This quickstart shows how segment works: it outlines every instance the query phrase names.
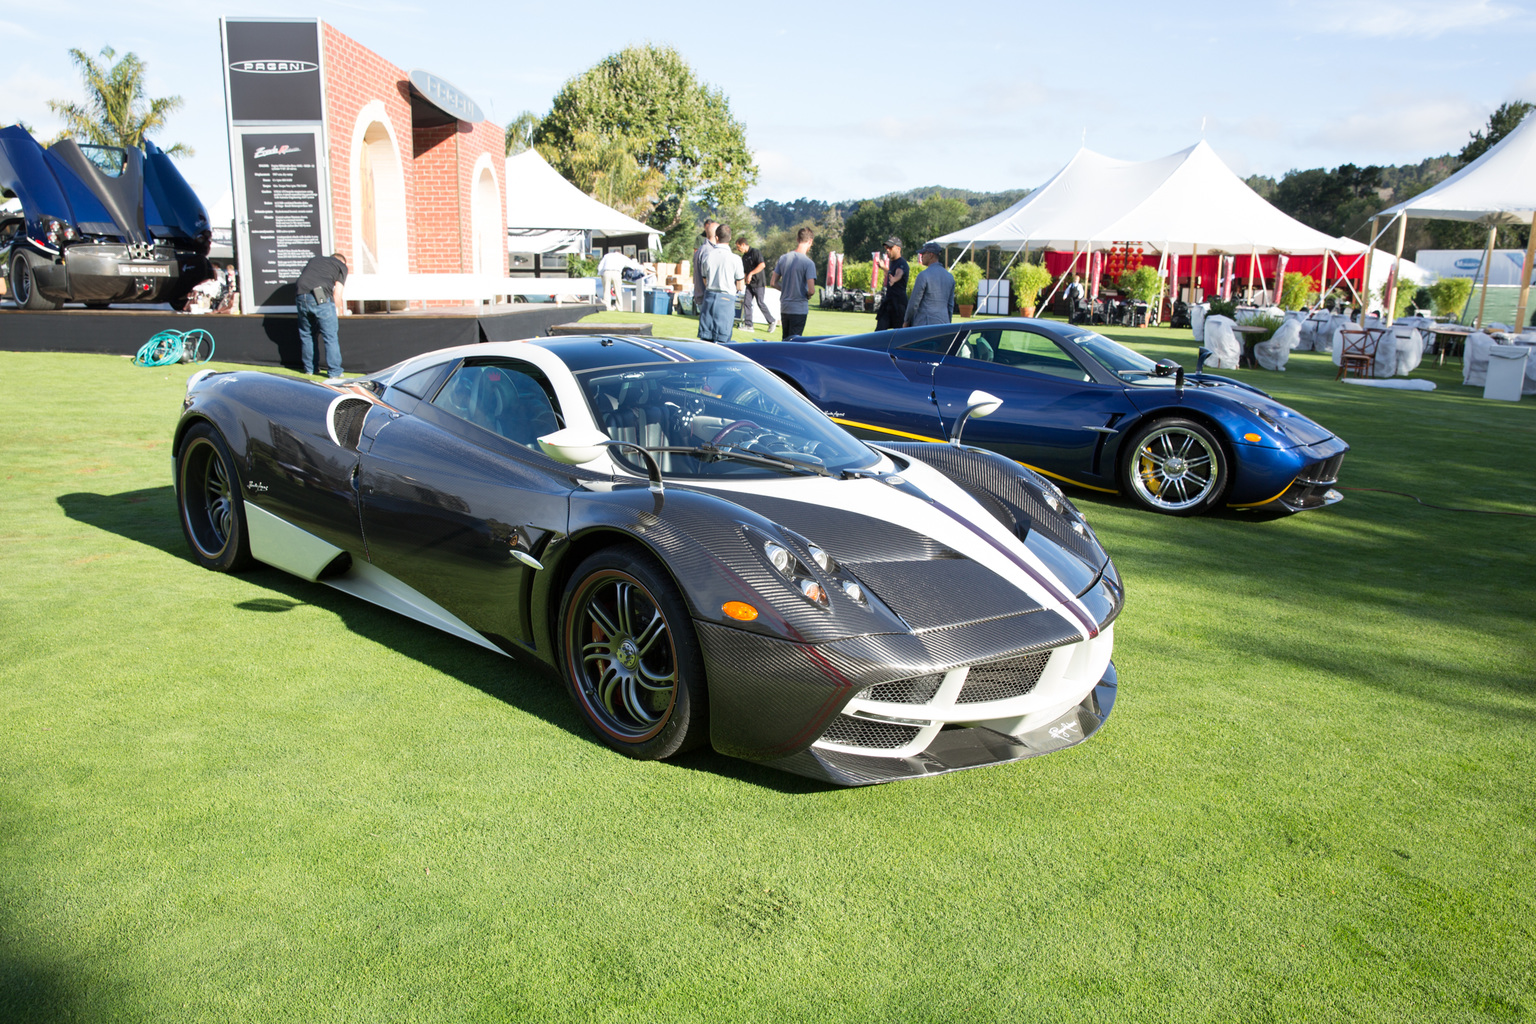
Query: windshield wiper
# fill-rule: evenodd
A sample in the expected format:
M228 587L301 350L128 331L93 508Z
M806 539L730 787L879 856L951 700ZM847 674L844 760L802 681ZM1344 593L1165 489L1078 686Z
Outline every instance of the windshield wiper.
M734 445L720 446L709 442L694 446L667 446L647 447L646 451L688 454L710 461L723 458L729 458L796 472L804 472L824 476L830 475L824 464L805 461L777 453L749 451Z

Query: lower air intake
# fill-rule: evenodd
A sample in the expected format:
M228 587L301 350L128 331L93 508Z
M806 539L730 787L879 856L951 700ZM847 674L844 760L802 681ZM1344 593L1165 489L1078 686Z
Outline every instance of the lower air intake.
M821 738L821 742L872 749L895 749L903 746L915 738L919 731L918 727L895 723L871 720L845 715L838 715Z
M943 674L932 674L913 678L897 680L869 687L857 694L857 698L884 702L919 705L928 703L935 695L944 679Z
M1040 651L1022 658L973 666L968 673L966 681L956 702L961 704L980 703L1014 698L1030 693L1038 682L1051 655L1051 651Z

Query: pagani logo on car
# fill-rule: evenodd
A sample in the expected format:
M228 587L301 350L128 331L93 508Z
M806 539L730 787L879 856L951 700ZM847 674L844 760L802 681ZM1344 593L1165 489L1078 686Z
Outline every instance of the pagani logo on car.
M269 489L268 485L253 481L248 481L246 486L250 491L267 492Z
M265 157L283 155L296 154L302 152L301 147L285 145L269 147L258 147L252 154L252 159L259 159Z
M1054 738L1060 740L1066 740L1072 738L1073 730L1079 727L1079 723L1074 721L1050 729L1049 734Z
M293 60L244 60L232 62L229 66L231 71L266 74L282 74L305 73L318 70L318 65L312 62Z

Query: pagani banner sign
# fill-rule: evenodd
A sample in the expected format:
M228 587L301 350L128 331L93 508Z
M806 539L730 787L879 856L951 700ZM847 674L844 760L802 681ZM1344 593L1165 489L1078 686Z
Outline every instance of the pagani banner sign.
M221 19L225 90L235 204L235 242L243 309L254 312L294 310L294 283L308 260L332 249L330 189L324 118L323 57L319 24L317 20Z

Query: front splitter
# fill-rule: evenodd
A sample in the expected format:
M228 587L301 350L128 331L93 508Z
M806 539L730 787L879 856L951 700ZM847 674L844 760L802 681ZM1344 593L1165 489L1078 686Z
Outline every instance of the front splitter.
M1054 752L1077 745L1096 733L1108 718L1115 699L1118 675L1112 661L1099 682L1081 703L1049 723L1017 736L982 727L943 729L923 752L904 758L820 750L813 746L796 754L762 763L782 770L844 786L861 786L936 775L968 769L1003 764Z

